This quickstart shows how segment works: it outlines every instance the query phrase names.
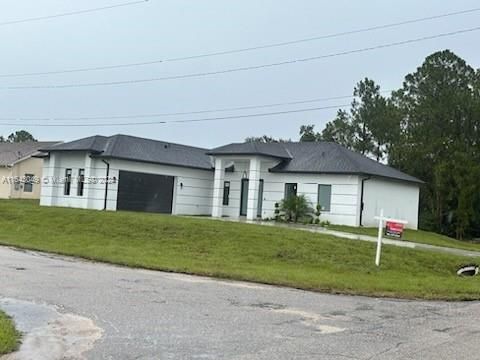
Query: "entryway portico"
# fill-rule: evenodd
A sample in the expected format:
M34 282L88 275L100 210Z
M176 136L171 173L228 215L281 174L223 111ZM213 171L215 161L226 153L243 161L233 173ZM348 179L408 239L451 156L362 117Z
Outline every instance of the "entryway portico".
M269 159L266 159L260 156L214 156L215 169L212 208L212 216L219 218L225 215L225 208L229 207L227 216L231 216L235 217L244 216L249 220L253 220L261 216L262 212L261 210L263 201L263 178L262 174L266 169L262 170L262 165L266 165ZM228 192L228 196L224 195Z

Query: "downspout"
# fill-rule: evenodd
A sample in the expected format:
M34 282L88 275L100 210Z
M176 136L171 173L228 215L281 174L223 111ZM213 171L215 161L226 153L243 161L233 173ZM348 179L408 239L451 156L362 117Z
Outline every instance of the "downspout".
M360 205L359 224L361 226L363 226L362 222L363 220L364 200L364 185L365 181L367 181L371 179L371 177L369 176L367 177L362 179L361 184L361 192Z
M104 202L104 206L103 210L105 211L107 208L107 201L108 191L109 175L110 165L106 160L102 159L102 162L106 164L106 174L105 189Z

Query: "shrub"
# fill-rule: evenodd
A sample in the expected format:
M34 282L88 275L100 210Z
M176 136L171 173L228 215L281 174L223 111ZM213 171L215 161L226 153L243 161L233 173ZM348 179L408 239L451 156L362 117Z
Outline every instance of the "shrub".
M319 224L320 220L321 211L321 207L320 204L317 204L316 206L315 217L316 215L315 224Z
M275 216L274 217L276 221L279 221L280 217L280 213L279 204L277 201L274 206L275 206L275 208L274 212Z
M303 195L294 195L286 198L281 201L279 208L281 215L286 221L297 222L301 219L310 218L313 211L307 198Z

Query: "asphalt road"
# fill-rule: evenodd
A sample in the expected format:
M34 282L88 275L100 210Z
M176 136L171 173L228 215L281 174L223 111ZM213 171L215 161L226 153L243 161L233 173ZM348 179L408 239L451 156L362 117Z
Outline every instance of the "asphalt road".
M40 304L39 309L52 308L65 318L89 325L91 332L77 332L85 336L96 335L91 344L85 342L83 357L90 359L335 359L480 359L480 302L452 303L406 301L320 294L291 289L237 282L220 281L199 277L124 268L31 252L26 252L0 247L0 300L0 307L20 314L19 322L26 312L32 318L32 308L21 304ZM65 331L56 331L62 335Z

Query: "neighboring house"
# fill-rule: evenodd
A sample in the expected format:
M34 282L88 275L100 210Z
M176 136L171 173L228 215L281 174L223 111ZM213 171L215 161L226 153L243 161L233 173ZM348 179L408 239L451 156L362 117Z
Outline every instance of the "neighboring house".
M63 178L64 182L55 182L42 187L41 205L50 205L112 210L132 210L191 215L210 215L216 217L226 216L235 218L244 216L249 220L274 217L275 204L290 194L305 194L314 207L318 202L322 208L321 219L337 224L375 226L374 216L384 209L385 215L409 221L407 227L416 229L418 225L418 209L420 180L333 143L326 142L282 143L245 143L231 144L211 150L122 135L116 135L111 137L95 136L43 149L48 155L44 161L44 174L56 179ZM104 180L107 176L110 180L107 185Z
M41 185L39 182L42 176L43 160L33 156L39 155L38 150L43 147L51 146L59 142L32 142L6 143L0 142L0 198L13 198L36 199L40 199L40 189Z

